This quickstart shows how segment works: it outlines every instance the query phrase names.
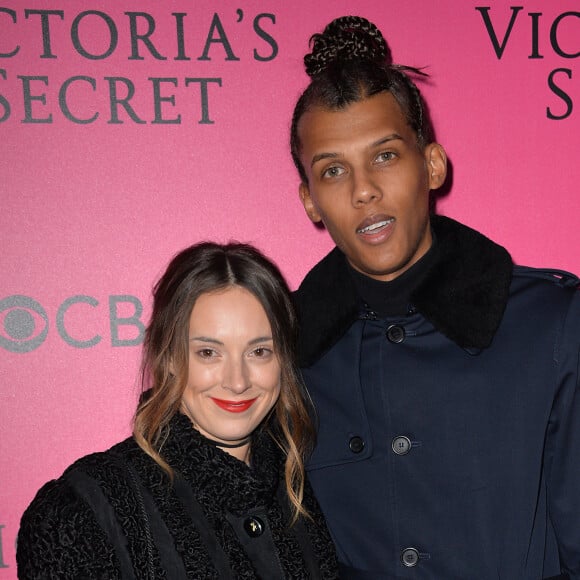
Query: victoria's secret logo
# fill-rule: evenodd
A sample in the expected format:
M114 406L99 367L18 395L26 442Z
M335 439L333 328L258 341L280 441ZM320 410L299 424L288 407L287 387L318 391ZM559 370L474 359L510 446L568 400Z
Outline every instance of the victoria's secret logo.
M480 13L493 49L498 59L502 59L516 27L529 27L529 48L528 59L543 59L548 49L567 62L580 57L580 12L574 11L563 12L554 17L549 18L540 12L533 12L523 13L524 6L513 6L505 9L492 9L488 7L475 7ZM573 110L573 100L570 94L573 71L569 66L554 68L548 75L547 82L549 89L556 98L554 104L546 106L546 115L549 119L558 120L565 119L571 115ZM569 36L570 29L578 32L572 36L577 40L576 48L568 45L571 43L562 40L567 31Z
M214 75L205 76L200 73L214 62L269 62L278 56L278 44L272 34L276 21L275 15L270 13L246 14L243 9L229 8L222 14L197 14L182 12L166 12L156 15L145 12L128 11L112 14L97 10L85 10L75 14L69 10L25 8L19 11L0 6L0 85L8 83L13 95L0 92L0 124L14 118L13 107L18 101L24 113L21 123L51 124L57 116L80 125L101 122L120 124L129 121L135 124L181 124L193 115L198 114L198 124L211 124L215 122L210 110L211 95L222 87L222 78ZM45 62L61 59L63 52L72 53L73 60L86 63L93 70L100 70L97 63L113 58L116 63L126 61L148 61L155 64L172 63L171 71L182 70L187 76L160 75L148 76L137 82L127 76L79 74L63 79L30 72L30 51L39 49L38 58ZM23 75L1 67L2 62L11 60L29 68ZM192 104L198 110L191 113Z

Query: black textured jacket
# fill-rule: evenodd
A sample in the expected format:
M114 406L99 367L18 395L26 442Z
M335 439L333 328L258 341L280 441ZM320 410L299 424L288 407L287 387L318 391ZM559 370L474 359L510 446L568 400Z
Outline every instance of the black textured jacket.
M281 452L265 432L255 436L252 446L253 468L215 447L196 431L184 415L172 418L170 434L163 447L162 456L176 471L175 482L170 484L166 475L130 438L102 453L92 454L77 461L57 480L49 482L40 490L22 518L17 551L19 579L124 579L146 580L155 578L208 580L213 579L333 579L337 577L334 552L326 526L308 487L304 503L313 519L304 519L289 528L290 510L283 479L283 461Z

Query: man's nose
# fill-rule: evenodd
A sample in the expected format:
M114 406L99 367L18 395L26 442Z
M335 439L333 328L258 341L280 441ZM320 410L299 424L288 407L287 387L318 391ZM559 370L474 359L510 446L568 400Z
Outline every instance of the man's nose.
M382 198L382 192L380 187L375 181L369 171L365 169L360 169L352 172L352 202L355 207L374 201Z

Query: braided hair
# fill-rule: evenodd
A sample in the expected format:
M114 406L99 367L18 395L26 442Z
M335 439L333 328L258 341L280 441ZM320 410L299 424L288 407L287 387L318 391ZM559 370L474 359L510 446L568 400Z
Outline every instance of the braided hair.
M417 68L393 64L390 51L380 30L365 18L354 16L344 16L334 20L319 34L314 34L310 40L311 52L304 56L305 69L311 81L296 103L292 119L290 144L292 157L302 181L307 184L307 176L300 160L301 144L298 135L298 124L304 113L316 106L331 110L338 110L382 92L390 92L398 103L408 124L416 134L418 147L423 148L433 140L433 130L421 94L409 74L427 76Z

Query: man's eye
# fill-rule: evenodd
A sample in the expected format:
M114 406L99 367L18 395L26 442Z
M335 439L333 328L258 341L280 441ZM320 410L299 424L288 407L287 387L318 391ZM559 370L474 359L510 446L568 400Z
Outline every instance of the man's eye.
M395 153L391 151L386 151L378 154L376 158L376 161L380 163L388 162L392 160L396 157Z
M332 166L328 168L323 172L323 177L327 177L332 178L341 176L344 172L344 168L337 166Z

